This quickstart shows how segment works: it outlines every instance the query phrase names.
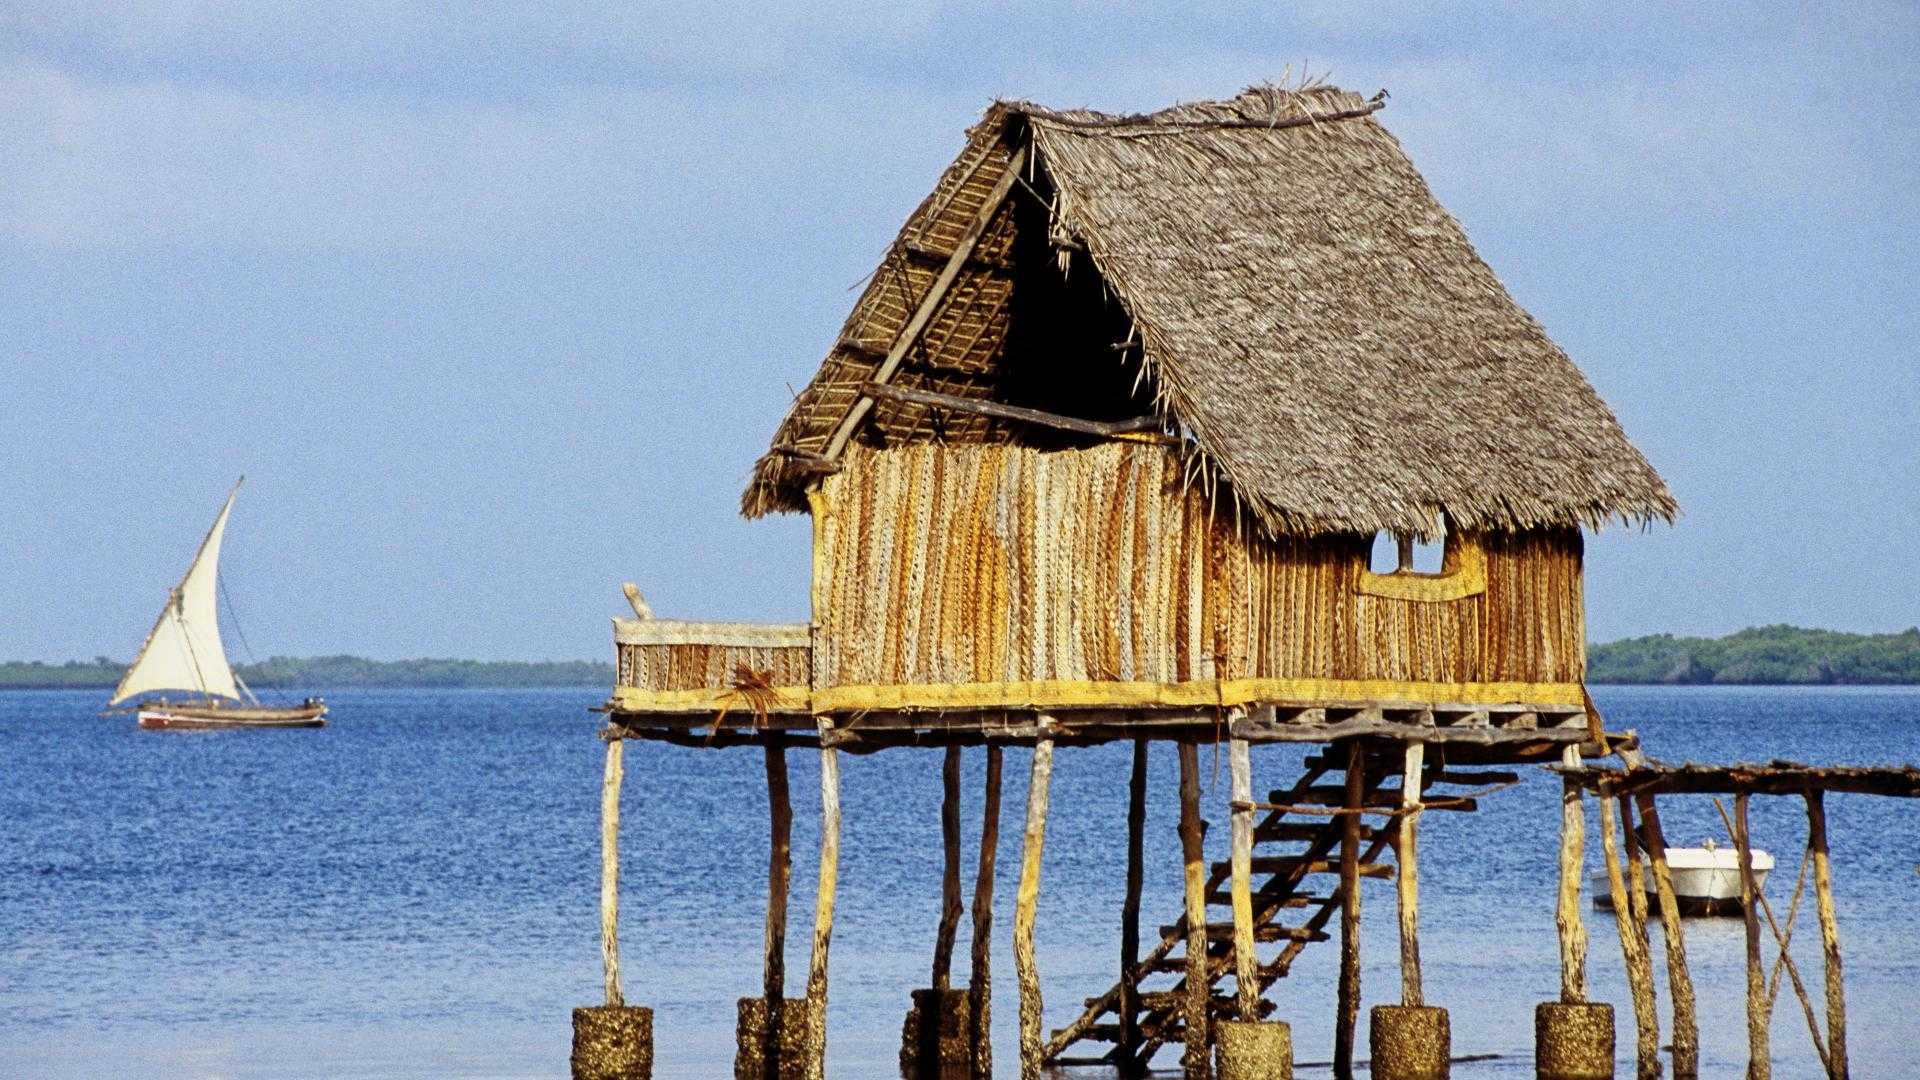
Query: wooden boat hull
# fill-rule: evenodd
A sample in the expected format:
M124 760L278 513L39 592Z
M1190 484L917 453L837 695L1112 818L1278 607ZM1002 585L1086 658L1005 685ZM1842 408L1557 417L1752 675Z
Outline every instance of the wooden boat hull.
M317 699L311 699L298 706L286 708L179 705L160 703L142 706L137 711L138 727L151 730L205 730L251 728L316 728L325 726L326 705Z

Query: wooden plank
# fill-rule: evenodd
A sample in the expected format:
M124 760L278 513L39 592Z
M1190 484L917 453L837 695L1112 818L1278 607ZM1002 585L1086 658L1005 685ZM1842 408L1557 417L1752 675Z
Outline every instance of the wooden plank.
M1019 1038L1022 1080L1040 1080L1043 1068L1041 1030L1043 1004L1034 952L1034 932L1042 863L1053 748L1051 740L1042 738L1033 748L1014 927L1014 952L1019 991Z
M1178 744L1180 813L1179 833L1183 852L1186 942L1184 1070L1187 1080L1206 1080L1209 1075L1210 991L1206 922L1203 834L1199 811L1199 770L1196 744L1184 740Z
M1844 985L1836 915L1832 894L1830 861L1823 796L1819 790L1809 790L1804 794L1809 824L1808 846L1811 854L1818 915L1822 933L1828 1058L1828 1076L1834 1080L1845 1080L1849 1075L1847 1051Z
M958 925L963 912L960 875L960 825L959 812L961 747L951 746L945 750L942 774L943 782L942 817L943 861L943 906L937 933L931 985L936 990L950 990L950 971Z
M929 322L969 259L983 234L1016 182L1027 160L1028 148L1023 145L1012 153L1000 178L962 235L947 263L900 332L870 382L885 384L891 379ZM840 456L852 434L873 407L873 397L862 394L836 428L822 456L830 461Z
M1001 798L1003 749L998 746L988 746L983 798L983 813L973 905L972 964L969 984L971 1041L973 1049L972 1080L992 1080L991 999L992 904L996 866Z
M1229 750L1233 809L1231 813L1231 886L1237 1013L1242 1021L1257 1020L1260 991L1257 976L1251 882L1251 859L1253 836L1253 819L1249 745L1245 740L1232 739Z
M602 853L600 911L601 916L600 931L606 1006L621 1007L624 1003L620 980L617 932L619 863L618 843L620 798L623 776L623 739L615 738L608 740L601 801L601 841Z
M873 382L862 386L862 392L873 399L912 404L1037 425L1100 437L1113 437L1121 435L1160 435L1162 421L1155 417L1147 416L1111 422L1089 420L986 400ZM1164 441L1170 444L1179 442L1175 437L1165 436Z

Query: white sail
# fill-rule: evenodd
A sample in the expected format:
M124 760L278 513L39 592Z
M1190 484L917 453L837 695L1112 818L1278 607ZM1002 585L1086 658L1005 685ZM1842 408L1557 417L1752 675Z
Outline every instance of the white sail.
M109 705L117 704L133 696L154 690L181 690L234 699L240 696L219 633L216 604L218 560L226 524L239 484L235 485L181 583L173 590L143 648L125 674Z

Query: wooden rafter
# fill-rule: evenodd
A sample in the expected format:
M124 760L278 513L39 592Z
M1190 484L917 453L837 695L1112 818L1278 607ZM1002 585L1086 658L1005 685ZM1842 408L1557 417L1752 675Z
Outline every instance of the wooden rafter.
M1023 146L1012 152L1002 175L961 237L945 266L898 335L870 383L885 384L892 378L924 330L969 259L987 227L1012 189L1027 159L1028 148ZM872 409L874 398L864 392L855 402L835 430L822 456L830 461L838 458L854 432Z

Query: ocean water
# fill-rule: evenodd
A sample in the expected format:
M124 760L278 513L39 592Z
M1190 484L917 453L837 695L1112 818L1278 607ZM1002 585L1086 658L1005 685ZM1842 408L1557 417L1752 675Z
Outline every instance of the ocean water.
M592 687L572 691L374 691L332 694L333 725L319 732L169 734L95 715L102 694L0 692L0 1078L564 1077L571 1007L598 1001L597 808L602 761ZM655 1009L660 1078L730 1076L734 999L758 992L766 846L765 801L759 753L629 745L624 808L622 955L627 998ZM1557 782L1533 769L1522 786L1486 798L1479 814L1428 814L1422 832L1422 930L1427 999L1451 1009L1455 1054L1501 1056L1457 1068L1458 1077L1530 1077L1532 1006L1558 993L1553 911ZM938 754L895 750L843 761L844 836L832 961L829 1075L856 1080L890 1077L909 989L926 983L939 904ZM1920 691L1909 689L1599 688L1594 693L1612 728L1636 728L1662 760L1920 761ZM1912 999L1920 984L1920 804L1841 795L1828 799L1856 1076L1899 1076L1911 1068ZM1065 1022L1115 978L1130 746L1058 751L1037 943L1049 1028ZM1689 921L1708 1076L1744 1073L1743 929L1737 920ZM1014 1072L1016 1000L1008 942L1028 753L1009 750L996 919L996 1060ZM1294 1028L1301 1076L1324 1075L1331 1054L1336 948L1313 945L1272 995ZM1147 933L1180 911L1173 751L1160 746L1152 758L1145 909ZM795 864L789 967L799 988L813 900L817 756L794 752ZM1363 989L1368 1005L1398 999L1392 883L1367 882L1363 907ZM1798 800L1754 799L1754 833L1781 861L1768 890L1783 914L1806 828ZM1611 918L1588 910L1594 996L1616 1004L1623 1063L1632 1052L1631 1012ZM1790 990L1775 1013L1775 1076L1814 1076L1818 1068ZM1662 807L1672 844L1724 836L1710 801L1670 799ZM1265 747L1254 753L1256 791L1288 783L1301 753ZM970 882L983 752L966 756L965 856ZM1206 790L1210 857L1224 857L1224 762ZM1794 951L1818 994L1818 926L1803 912Z

